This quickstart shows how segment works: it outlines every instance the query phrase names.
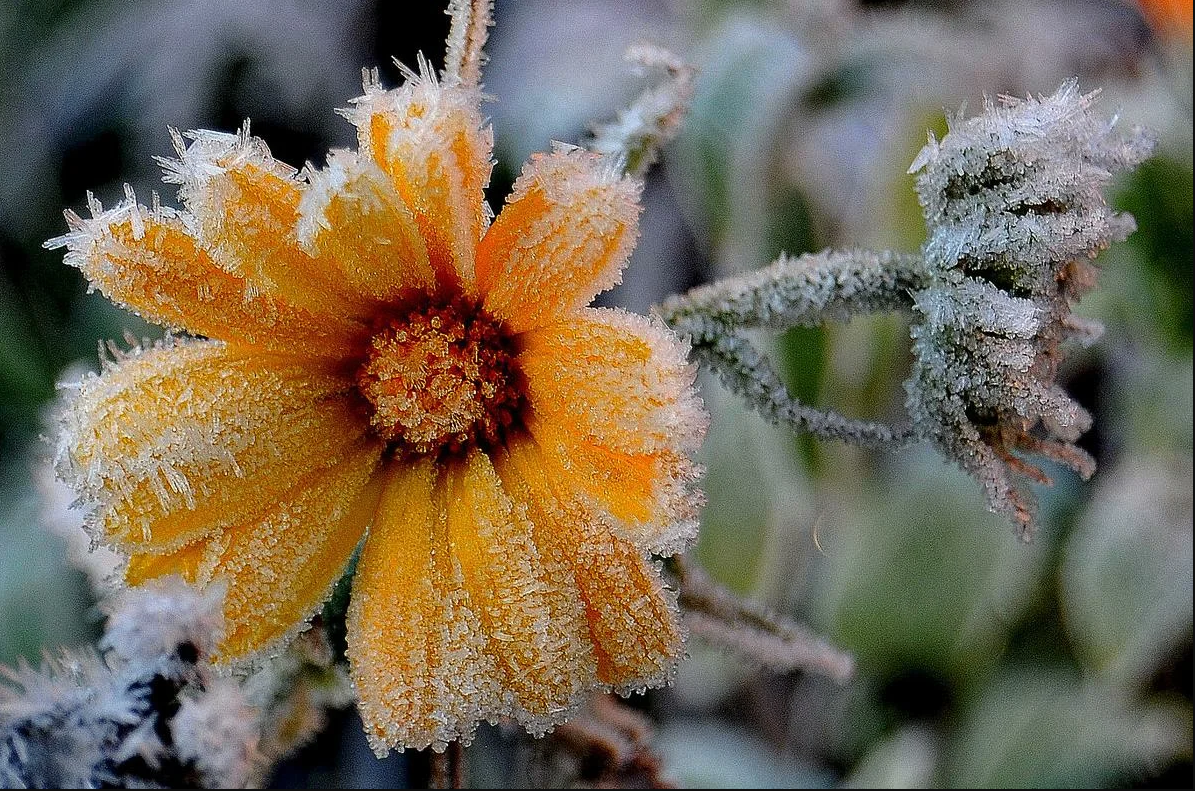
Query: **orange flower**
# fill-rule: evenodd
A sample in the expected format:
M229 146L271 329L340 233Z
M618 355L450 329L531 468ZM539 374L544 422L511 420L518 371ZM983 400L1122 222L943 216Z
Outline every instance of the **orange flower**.
M1139 6L1156 33L1164 37L1171 36L1175 38L1191 38L1192 30L1192 0L1139 0Z
M65 474L92 504L94 535L128 553L128 584L175 573L200 586L226 580L224 661L276 651L315 614L364 538L347 617L349 660L371 743L380 755L393 746L442 749L453 739L469 740L478 720L512 716L537 735L562 721L590 689L634 690L667 682L682 650L677 606L650 555L675 553L696 533L695 451L706 426L684 346L660 322L617 310L585 307L596 294L617 282L637 236L640 186L603 157L563 146L526 164L503 211L492 222L482 194L491 170L492 132L482 123L478 85L448 73L441 83L425 69L394 91L380 88L374 73L346 115L358 129L358 151L333 151L322 171L295 173L249 133L192 132L189 146L176 135L179 160L163 160L167 181L179 184L182 210L126 202L85 220L67 212L71 233L52 241L106 296L148 318L198 337L134 351L83 382L66 415L60 463Z

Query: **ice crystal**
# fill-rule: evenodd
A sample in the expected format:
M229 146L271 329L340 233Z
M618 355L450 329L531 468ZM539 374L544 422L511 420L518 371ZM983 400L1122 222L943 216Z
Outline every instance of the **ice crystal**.
M1049 483L1044 473L1018 454L1045 456L1090 477L1095 462L1074 443L1090 424L1090 417L1055 381L1067 342L1092 342L1100 328L1071 314L1071 305L1094 286L1096 254L1133 231L1133 218L1109 209L1103 194L1112 176L1138 165L1152 150L1152 140L1138 128L1122 134L1091 110L1097 93L1082 94L1072 80L1050 96L986 103L983 114L969 120L951 119L949 132L941 142L932 137L911 165L930 234L919 255L827 252L790 259L784 256L762 271L699 288L662 306L666 319L693 339L695 352L721 373L724 382L773 421L786 422L821 437L878 445L928 440L982 483L990 509L1008 516L1024 539L1033 535L1035 502L1024 482ZM897 429L856 420L798 403L744 331L754 328L780 330L892 309L911 314L914 364L906 384L909 427Z
M221 627L219 591L199 592L172 578L126 593L109 604L109 622L101 646L103 654L85 653L46 659L40 672L24 665L2 672L8 683L0 687L0 786L11 788L92 788L108 786L157 787L243 787L253 767L257 723L235 681L213 677L206 667L206 651L213 646Z

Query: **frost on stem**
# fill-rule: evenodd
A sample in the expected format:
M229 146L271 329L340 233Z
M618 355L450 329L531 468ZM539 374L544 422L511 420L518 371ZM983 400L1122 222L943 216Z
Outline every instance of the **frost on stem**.
M1091 261L1113 242L1123 240L1135 227L1132 217L1109 209L1103 194L1113 174L1129 170L1150 155L1153 141L1139 128L1122 135L1091 111L1097 93L1081 94L1072 80L1049 97L987 101L984 113L970 120L950 119L950 131L940 143L932 137L912 165L929 233L920 255L827 252L779 260L763 270L693 290L663 304L663 318L693 340L695 353L720 373L724 382L774 422L786 422L819 436L866 444L889 444L913 439L929 441L982 483L990 509L1009 517L1025 540L1033 534L1036 503L1025 482L1050 483L1048 476L1018 454L1040 455L1070 467L1086 478L1094 472L1094 461L1074 444L1092 419L1055 381L1066 342L1090 343L1102 329L1071 314L1071 305L1094 286L1096 271ZM815 325L873 311L911 311L914 365L906 384L909 431L855 421L798 403L789 394L767 360L745 337L743 330Z
M690 106L694 90L695 69L668 50L650 43L629 47L624 57L652 82L615 121L596 126L588 148L593 151L617 157L623 162L627 173L641 178L658 158L660 148L675 137Z
M745 600L714 582L697 566L688 562L683 556L675 556L670 563L678 578L680 593L679 599L686 623L693 634L716 646L733 651L769 669L782 672L801 671L824 675L839 683L845 683L853 676L855 668L854 658L803 627L756 603Z
M754 329L781 330L794 326L815 326L829 320L845 320L853 315L899 309L911 309L910 292L927 284L919 256L859 251L830 251L793 258L783 255L767 268L694 289L684 296L669 298L660 309L665 320L691 340L695 355L720 374L723 384L746 399L760 413L775 423L786 423L824 439L839 439L863 445L884 445L906 441L909 433L866 421L852 420L830 410L818 409L797 401L788 391L769 360L752 342L745 332Z
M447 44L444 74L445 83L451 85L459 84L468 87L478 87L481 83L481 71L485 61L484 46L488 36L488 30L493 24L493 0L451 0L447 12L452 18Z
M40 672L22 664L14 670L0 668L8 683L0 686L0 788L183 787L241 787L248 781L255 756L256 722L235 681L211 676L205 661L222 629L221 595L217 588L201 593L174 579L124 592L114 600L99 655L93 652L46 659Z
M108 620L98 651L47 657L39 671L23 664L14 669L0 667L0 788L192 787L235 788L259 783L272 764L306 742L323 726L326 708L347 705L352 697L346 673L336 665L320 629L302 635L288 651L243 680L215 676L208 662L224 630L220 586L201 591L173 577L121 591L105 603Z

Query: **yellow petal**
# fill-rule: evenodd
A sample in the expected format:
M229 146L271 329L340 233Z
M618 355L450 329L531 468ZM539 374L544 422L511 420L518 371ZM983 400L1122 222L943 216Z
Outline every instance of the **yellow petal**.
M348 382L299 358L233 349L217 342L194 342L142 351L109 367L102 375L85 378L65 414L59 469L96 508L92 523L102 540L136 552L165 553L275 505L277 498L305 478L339 460L366 435L368 424L347 396Z
M372 158L386 174L413 213L424 238L433 267L444 280L459 283L467 292L473 292L476 249L490 218L483 194L492 170L493 135L490 126L485 126L480 111L481 94L477 89L459 85L439 85L432 75L411 76L401 88L385 91L376 84L376 75L366 81L365 95L353 101L356 106L345 114L357 126L360 152Z
M236 523L168 554L133 554L124 572L129 585L176 573L190 583L205 586L219 582L227 587L224 603L226 634L219 648L218 661L229 661L266 652L295 635L328 597L375 512L380 492L380 477L374 475L382 449L377 443L361 442L337 464L318 472L282 494L267 512L247 519L243 514Z
M199 584L202 566L208 546L208 542L199 540L166 554L156 554L140 553L131 555L125 567L124 576L126 583L131 586L140 585L149 580L170 575L179 575L190 584Z
M475 450L465 460L447 465L444 487L448 540L462 571L465 588L476 605L487 640L487 653L494 659L504 688L514 697L512 710L501 712L515 716L532 734L541 734L565 717L591 685L595 661L585 635L586 629L580 597L559 558L539 553L526 512L507 495L488 455Z
M66 262L81 269L91 284L113 301L155 322L197 334L272 350L300 352L309 356L340 358L363 350L369 332L361 322L343 316L324 314L269 293L244 276L223 270L196 242L179 215L165 208L149 209L130 200L107 211L93 203L93 218L84 220L68 212L71 233L46 242L47 248L68 247Z
M265 518L247 520L210 539L205 562L212 566L210 581L225 580L228 586L224 607L227 632L216 660L226 661L264 652L295 635L326 600L375 513L380 493L380 478L374 474L383 450L379 443L365 441L337 465L300 484L280 500Z
M412 213L389 179L371 159L346 151L332 152L325 169L313 173L301 207L300 235L303 242L315 255L329 264L351 289L369 299L389 303L397 301L412 289L429 291L436 285L436 279L420 229Z
M550 322L588 304L596 294L616 284L637 240L638 228L640 183L622 176L607 160L579 149L561 149L549 154L535 156L524 168L507 203L484 237L477 254L477 280L488 310L516 333Z
M636 454L660 450L688 453L697 450L708 422L693 386L696 370L684 359L688 348L667 328L655 320L616 309L585 308L569 319L525 334L519 340L522 347L516 361L526 378L529 406L541 419L569 429L577 436L607 447Z
M235 135L203 130L192 132L193 142L184 149L181 138L176 135L179 160L162 160L168 182L180 184L179 197L190 214L189 223L198 242L217 265L280 300L328 317L347 315L361 317L369 304L361 302L327 262L310 256L300 245L297 235L299 207L307 185L296 178L295 169L274 159L263 139L249 136L247 129Z
M357 567L347 619L348 655L360 710L371 746L381 756L394 746L443 749L452 739L470 740L478 720L489 717L500 708L501 695L496 667L485 651L485 639L474 607L463 588L459 566L453 562L444 531L444 517L432 496L439 470L430 460L423 460L409 465L395 464Z
M703 471L686 453L664 450L635 453L608 447L577 435L566 426L532 418L528 423L528 430L542 450L544 461L558 485L586 504L612 517L612 527L619 536L652 553L671 555L688 547L697 536L699 510L704 501L695 484Z
M552 477L552 466L529 438L512 439L499 463L501 478L513 497L525 506L534 526L534 538L543 556L555 558L568 569L584 603L589 635L597 662L597 681L623 692L661 685L671 678L682 652L683 642L675 593L664 587L658 566L630 542L618 537L598 513L571 497Z
M583 500L611 515L620 535L653 552L671 554L682 549L695 538L701 495L693 485L702 471L691 459L705 433L707 419L694 386L694 368L686 361L686 346L669 330L656 321L619 310L585 308L571 318L523 334L517 362L525 378L530 409L526 425L542 449L558 480Z

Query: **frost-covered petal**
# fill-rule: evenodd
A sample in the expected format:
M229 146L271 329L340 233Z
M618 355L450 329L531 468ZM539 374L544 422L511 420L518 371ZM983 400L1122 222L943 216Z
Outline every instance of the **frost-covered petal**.
M311 183L301 205L300 238L308 249L328 264L352 291L372 300L394 302L413 289L431 290L437 281L420 229L412 212L388 178L371 158L347 151L334 151L324 169L310 173Z
M165 208L148 209L131 198L106 212L93 200L90 220L67 212L70 233L46 242L47 248L67 247L66 262L81 269L93 288L97 288L110 299L154 322L191 333L278 351L296 351L311 356L338 357L355 352L366 342L365 325L344 315L320 313L263 289L250 278L224 270L198 243L178 213Z
M571 318L521 336L517 362L526 379L529 405L538 417L570 427L577 435L611 447L638 453L658 449L694 452L700 444L708 422L693 386L696 370L685 358L687 347L661 322L618 309L584 308Z
M281 495L265 513L241 518L231 525L166 556L133 555L126 573L130 584L169 574L180 574L186 581L205 586L217 581L227 586L224 603L226 634L219 647L218 661L231 661L266 652L297 633L328 596L377 509L380 483L375 473L383 449L377 442L361 441L337 463L310 476Z
M327 262L315 258L300 246L297 234L299 207L307 187L297 176L295 169L273 158L264 140L249 135L247 125L240 133L231 134L202 130L188 133L194 142L184 147L182 138L175 133L178 160L162 159L166 182L180 184L179 197L187 211L182 216L200 245L221 269L245 279L251 286L288 303L303 307L320 316L361 315L365 307Z
M581 150L561 148L551 153L533 156L515 183L512 194L482 241L477 254L477 280L488 310L516 333L551 322L588 304L595 295L617 284L638 237L640 182L623 176L608 159Z
M90 523L98 539L137 551L163 553L273 506L283 493L344 456L367 433L367 424L348 399L346 380L298 357L257 353L215 342L193 342L144 350L108 366L103 375L86 377L64 413L58 464L60 472L94 507Z
M485 652L485 640L475 608L463 588L460 570L444 541L444 518L432 496L440 470L427 459L407 465L397 464L385 486L376 517L357 567L347 619L347 650L361 714L371 746L382 756L393 746L443 749L451 739L471 740L477 722L500 709L501 694L493 661Z
M213 577L228 581L225 609L227 631L219 659L229 660L264 651L288 637L293 636L329 596L376 511L380 487L374 474L383 449L376 441L362 443L335 467L295 487L265 519L248 521L224 531L219 540L212 540Z
M577 436L567 425L532 418L527 427L539 446L557 485L591 507L608 515L617 534L647 551L667 555L682 551L697 537L699 510L704 498L694 485L702 473L701 468L684 452L662 449L636 453L605 446L591 439Z
M360 153L373 158L412 211L425 240L430 259L440 276L456 280L468 291L473 290L475 251L491 217L483 195L492 169L493 132L480 115L481 94L476 88L459 85L440 85L432 75L410 76L400 89L381 90L375 74L367 75L364 93L345 114L357 127Z
M675 592L664 587L659 567L641 550L618 536L599 513L572 497L552 476L552 464L528 437L511 440L498 462L501 479L513 498L524 506L533 525L534 539L543 556L557 559L569 571L584 604L589 637L597 661L597 683L624 692L665 684L672 677L684 647Z
M125 582L131 586L139 586L150 580L175 575L193 585L198 583L209 543L200 539L165 554L153 554L146 552L141 552L130 555L125 566L124 575Z
M700 495L691 487L701 471L691 458L704 435L707 419L694 386L694 370L685 358L686 346L658 322L619 310L583 309L573 318L524 334L518 363L525 378L530 411L527 426L566 485L616 519L625 536L651 551L672 552L684 546L695 534Z
M448 465L439 492L442 512L447 513L447 541L462 572L465 590L475 604L487 639L486 650L495 663L504 693L502 714L513 716L533 734L542 734L563 719L590 687L595 668L591 647L585 639L586 627L581 597L557 554L540 552L524 504L508 495L488 455L476 450L465 459Z

